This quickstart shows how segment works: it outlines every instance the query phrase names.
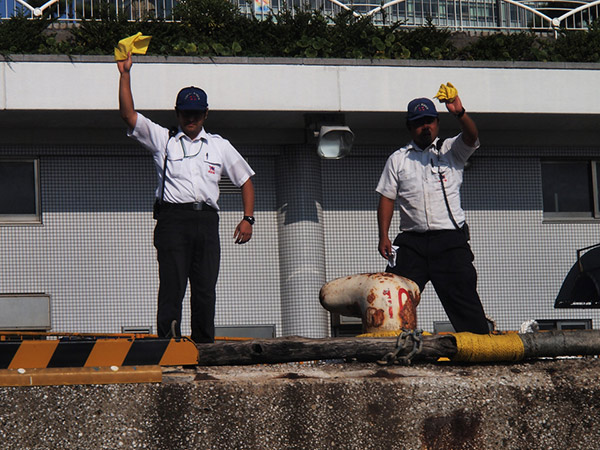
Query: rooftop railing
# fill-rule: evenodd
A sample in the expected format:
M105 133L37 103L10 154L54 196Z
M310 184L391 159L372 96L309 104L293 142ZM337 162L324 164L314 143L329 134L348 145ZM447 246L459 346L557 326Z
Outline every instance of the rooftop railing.
M482 32L531 30L545 32L555 32L560 29L585 30L591 22L600 16L600 1L570 0L519 1L515 0L391 0L386 3L375 0L359 0L352 2L345 0L287 0L231 0L238 5L242 13L259 18L278 13L287 8L293 12L299 10L320 10L326 15L333 16L344 9L353 11L356 16L371 16L375 24L382 25L399 22L406 28L421 26L428 23L454 31L477 31ZM16 14L23 14L32 18L38 17L48 10L59 22L74 23L83 20L94 20L101 6L109 4L132 21L151 17L171 22L173 9L178 0L49 0L45 3L41 0L0 0L0 19L6 19Z

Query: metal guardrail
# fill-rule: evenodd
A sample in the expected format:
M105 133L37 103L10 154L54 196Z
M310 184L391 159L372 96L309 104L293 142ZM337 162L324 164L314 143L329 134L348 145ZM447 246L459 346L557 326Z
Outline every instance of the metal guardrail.
M382 25L400 22L407 28L421 26L428 23L454 31L468 31L483 32L532 30L536 31L555 32L559 29L585 30L591 22L600 16L600 0L534 0L528 1L506 0L391 0L385 3L374 0L360 0L353 2L346 0L252 0L233 0L243 13L260 19L288 8L293 12L300 10L319 10L332 17L344 9L351 10L358 16L371 16L375 24ZM48 10L60 22L75 23L82 20L91 20L97 17L102 6L110 5L132 21L148 18L155 18L167 21L172 20L172 12L177 0L49 0L45 3L41 0L0 0L0 19L6 19L18 13L34 18L40 16Z
M156 18L168 21L172 20L173 7L177 0L49 0L45 2L33 0L0 0L0 19L7 19L15 15L20 14L34 18L39 17L48 12L60 22L75 23L84 20L92 20L98 18L101 10L107 6L113 7L120 14L124 14L128 20L133 21L149 18Z
M505 0L390 0L386 2L371 1L345 2L334 0L311 0L309 7L315 9L321 9L327 14L333 15L344 9L352 9L356 15L372 16L375 23L380 25L400 22L409 27L415 27L427 24L430 19L435 26L457 31L514 31L527 30L554 31L560 28L586 30L589 23L600 16L600 0L593 1L579 0L535 0L527 1ZM242 12L260 17L265 16L271 11L278 12L290 4L284 0L255 0L254 4L240 0L236 0ZM302 9L301 3L297 0L293 0L293 7Z

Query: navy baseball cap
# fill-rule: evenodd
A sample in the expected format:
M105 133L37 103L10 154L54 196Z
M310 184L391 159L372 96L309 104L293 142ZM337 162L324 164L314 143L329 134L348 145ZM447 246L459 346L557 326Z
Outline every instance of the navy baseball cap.
M408 104L407 113L407 120L412 121L420 119L424 117L438 117L438 113L433 102L427 98L418 98L413 100Z
M207 95L202 89L192 86L181 89L177 96L175 107L179 110L196 111L205 110L208 108Z

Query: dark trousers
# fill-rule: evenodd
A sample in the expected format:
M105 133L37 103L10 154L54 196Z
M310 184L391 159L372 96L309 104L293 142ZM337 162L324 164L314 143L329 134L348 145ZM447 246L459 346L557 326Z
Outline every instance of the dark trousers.
M172 209L161 209L154 232L154 244L157 250L160 284L158 298L157 324L159 337L170 336L172 320L177 320L176 332L179 336L182 312L182 304L189 278L191 289L191 337L194 342L214 342L215 290L220 264L219 215L215 212Z
M450 321L457 332L467 331L480 334L489 334L488 322L476 289L477 279L477 274L472 262L474 258L465 235L462 231L454 230L443 230L422 233L410 232L399 233L393 244L399 247L396 256L396 265L393 269L388 266L387 271L413 280L419 287L422 292L427 282L431 281Z

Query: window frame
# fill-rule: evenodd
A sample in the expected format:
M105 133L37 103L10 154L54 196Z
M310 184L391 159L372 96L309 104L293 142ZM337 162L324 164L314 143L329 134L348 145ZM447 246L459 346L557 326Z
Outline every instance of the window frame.
M542 174L542 166L549 163L553 164L570 163L587 163L590 168L590 173L592 192L592 210L585 212L548 212L544 211L544 206L542 201L543 223L586 223L600 221L600 180L598 179L600 159L588 158L548 158L540 160L540 173L541 193L543 199L544 193L544 186Z
M40 167L40 161L38 157L17 158L13 157L9 157L7 158L0 158L0 163L33 163L34 181L34 193L35 213L31 214L4 214L0 212L0 226L17 225L42 225L41 196Z

